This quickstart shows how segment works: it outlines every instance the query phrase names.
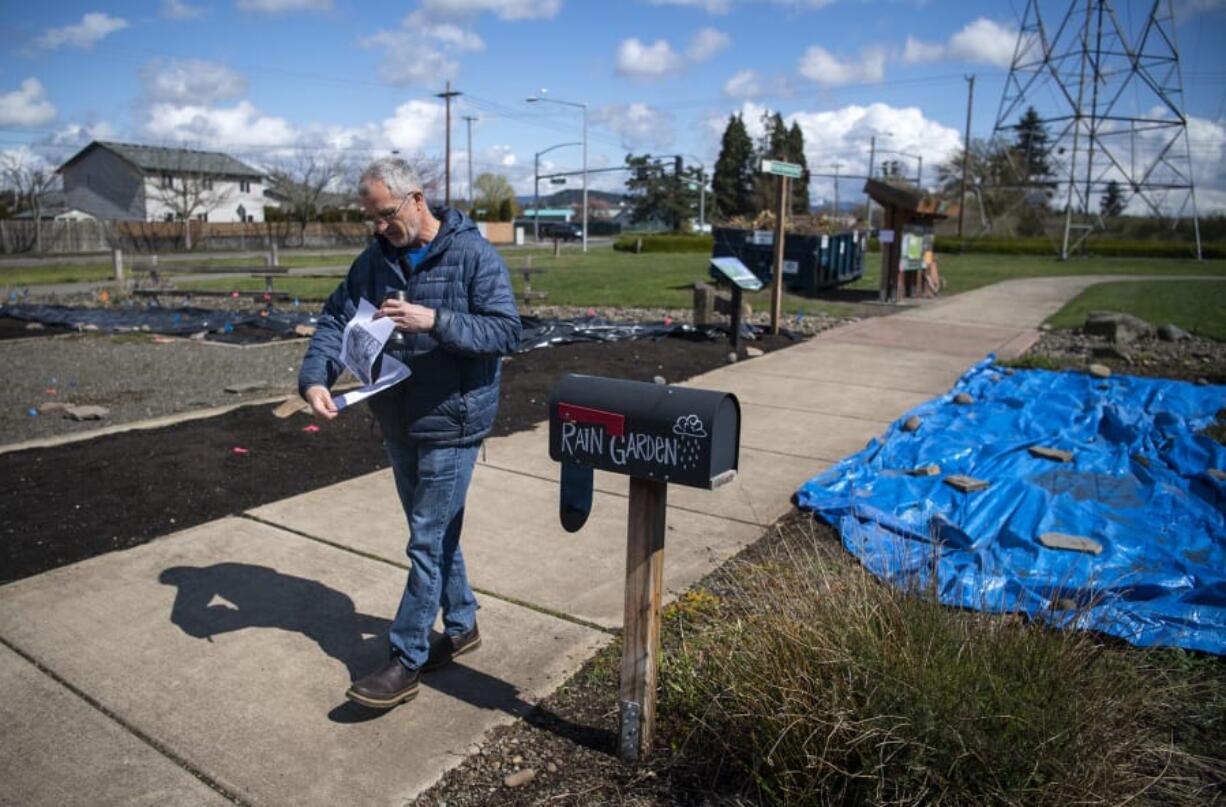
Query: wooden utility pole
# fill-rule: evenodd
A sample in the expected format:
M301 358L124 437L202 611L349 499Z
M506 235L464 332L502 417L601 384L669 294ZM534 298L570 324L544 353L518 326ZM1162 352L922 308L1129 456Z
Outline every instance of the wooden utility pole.
M450 168L451 162L450 158L451 110L451 98L462 95L461 92L451 90L450 81L447 80L445 92L436 94L436 97L444 98L446 103L445 146L445 193L444 204L449 207L451 187L450 178Z
M774 237L774 252L772 286L772 308L770 334L778 335L780 329L785 228L788 204L790 179L786 176L779 176L776 223Z
M958 225L958 234L960 245L960 252L965 252L964 229L964 218L966 203L966 193L969 165L969 157L971 146L970 138L972 115L973 96L975 77L973 74L965 77L968 82L968 99L964 143Z
M469 212L470 216L472 209L475 205L475 198L473 188L472 155L472 124L476 116L467 115L462 117L466 121L467 127L467 157L468 179L468 192Z

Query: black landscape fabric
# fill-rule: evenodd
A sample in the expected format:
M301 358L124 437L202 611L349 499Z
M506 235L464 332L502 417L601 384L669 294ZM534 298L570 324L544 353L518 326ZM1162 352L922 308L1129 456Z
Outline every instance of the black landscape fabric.
M167 308L151 303L147 305L121 305L102 308L47 305L0 305L0 317L79 330L88 327L106 333L145 332L175 336L204 334L204 338L234 342L256 342L293 336L295 327L302 325L313 326L317 320L317 314L309 310L266 307L251 312L187 307ZM717 325L699 329L691 324L668 321L648 323L614 321L594 316L573 320L549 319L522 315L523 329L520 352L553 345L587 342L618 342L677 337L700 341L726 338L729 326ZM753 340L761 337L763 328L747 325L742 325L742 339Z

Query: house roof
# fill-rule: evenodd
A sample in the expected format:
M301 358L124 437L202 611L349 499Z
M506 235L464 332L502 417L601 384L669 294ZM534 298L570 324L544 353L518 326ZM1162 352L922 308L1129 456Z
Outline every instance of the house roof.
M240 177L263 178L263 173L224 153L180 148L173 148L103 141L93 141L61 166L61 171L79 160L94 149L101 148L107 149L146 173L167 173L178 174L185 173Z

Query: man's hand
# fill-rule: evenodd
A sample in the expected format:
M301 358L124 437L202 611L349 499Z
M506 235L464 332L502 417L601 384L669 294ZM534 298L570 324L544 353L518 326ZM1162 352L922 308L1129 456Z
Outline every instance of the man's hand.
M308 388L303 396L316 416L329 420L336 418L339 412L329 390L325 386L315 385Z
M374 316L375 319L387 317L393 320L397 329L411 333L429 332L435 325L435 313L433 309L405 301L389 298L383 302L381 306Z

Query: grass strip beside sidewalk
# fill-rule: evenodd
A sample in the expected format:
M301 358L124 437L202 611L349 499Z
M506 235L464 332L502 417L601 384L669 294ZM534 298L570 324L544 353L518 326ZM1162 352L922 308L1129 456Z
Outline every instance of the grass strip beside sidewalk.
M1192 280L1171 280L1167 281L1135 281L1097 284L1088 288L1046 321L1054 328L1069 329L1082 327L1089 312L1098 310L1130 313L1156 326L1172 323L1192 334L1226 342L1226 281Z

